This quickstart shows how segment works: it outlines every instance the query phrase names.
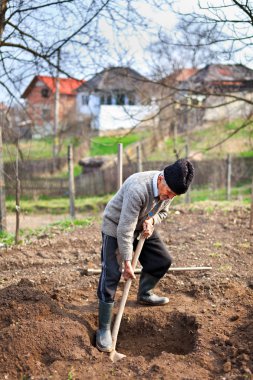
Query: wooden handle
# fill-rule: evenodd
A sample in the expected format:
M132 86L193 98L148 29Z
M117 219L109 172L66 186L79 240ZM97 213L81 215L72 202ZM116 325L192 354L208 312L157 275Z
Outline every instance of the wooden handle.
M127 299L130 288L131 287L132 279L128 279L125 284L123 294L120 303L118 312L115 321L112 332L113 348L113 350L115 350L117 339L119 329L122 317ZM141 236L136 248L132 262L133 271L134 270L135 270L141 251L145 240L146 239Z

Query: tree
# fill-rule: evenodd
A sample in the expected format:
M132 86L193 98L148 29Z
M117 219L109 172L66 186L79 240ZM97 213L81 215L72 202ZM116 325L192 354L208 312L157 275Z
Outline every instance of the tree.
M21 92L33 76L43 73L55 76L58 71L63 75L70 77L86 78L113 62L110 46L110 42L102 31L106 24L110 26L115 36L119 36L124 31L133 32L140 28L147 30L148 26L144 16L137 9L135 0L86 0L35 0L31 1L19 0L1 0L0 5L0 92L8 95L10 102L16 101L18 104ZM4 188L3 179L2 147L0 142L0 199ZM61 64L57 63L57 53L61 49ZM112 48L117 52L117 40ZM3 117L0 122L0 136L2 125ZM127 57L120 57L127 63ZM5 123L8 118L6 113L4 117ZM0 216L3 207L4 201L0 208ZM151 4L154 0L148 0Z
M229 75L226 83L220 86L210 80L205 82L203 73L205 69L203 67L211 64L241 62L245 64L252 62L253 18L253 1L235 0L205 1L199 0L195 11L187 13L176 9L178 2L174 1L171 7L179 20L174 32L169 34L161 29L158 42L152 46L155 57L154 62L159 63L154 68L154 72L161 78L166 78L160 82L163 87L161 104L164 109L167 103L170 108L175 110L171 117L176 120L180 117L181 127L188 129L191 122L196 125L196 118L200 120L202 116L211 111L218 113L222 109L227 110L227 115L236 107L243 109L241 116L245 121L224 138L218 140L213 146L221 144L237 132L244 128L251 134L253 107L252 94L253 72L239 65L235 70L240 68L242 82L236 84L236 76L229 81ZM175 73L186 67L194 67L203 68L203 71L188 80L188 83L175 80ZM206 149L212 149L211 145ZM219 67L221 73L223 68ZM166 92L169 97L166 99Z
M119 2L115 0L92 0L88 1L76 0L48 0L28 2L21 0L2 0L1 5L0 30L0 65L1 71L0 84L11 96L18 97L21 87L28 77L46 71L54 74L57 68L57 53L60 48L63 56L60 69L63 74L70 76L84 76L84 67L86 74L94 72L94 65L96 69L102 64L100 59L103 55L105 61L109 59L107 52L108 42L101 32L101 26L106 21L112 24L116 32L130 24L135 28L143 19L134 8L131 0Z

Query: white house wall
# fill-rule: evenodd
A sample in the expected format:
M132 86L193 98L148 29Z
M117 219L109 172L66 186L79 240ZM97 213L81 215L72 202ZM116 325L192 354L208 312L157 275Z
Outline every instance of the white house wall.
M240 100L233 101L234 99L228 96L220 97L210 96L206 103L207 108L206 108L204 117L204 121L208 122L212 122L226 119L229 120L233 120L237 118L245 118L252 113L253 109L252 105L246 101ZM251 102L253 97L252 94L234 93L233 95L243 99L248 100ZM215 107L217 108L208 108L208 106ZM222 104L225 105L218 106Z
M78 93L77 96L77 111L79 114L88 115L88 116L92 115L96 116L99 114L100 104L100 100L99 96L93 95L94 94L89 95L89 100L88 104L82 104L82 97L83 95L87 95L89 94L82 93Z
M96 95L92 94L89 97L89 102L86 106L82 104L82 96L85 93L79 93L77 96L77 111L79 115L92 116L91 128L96 130L105 131L121 129L128 129L132 128L138 124L146 118L153 113L157 112L157 106L154 104L148 106L138 105L126 105L122 106L118 105L100 105L100 97Z
M137 105L133 106L106 105L100 105L100 111L98 116L97 123L95 123L95 128L101 131L105 131L121 129L128 129L132 128L137 125L142 121L146 119L150 116L155 113L156 109L156 105L148 106Z

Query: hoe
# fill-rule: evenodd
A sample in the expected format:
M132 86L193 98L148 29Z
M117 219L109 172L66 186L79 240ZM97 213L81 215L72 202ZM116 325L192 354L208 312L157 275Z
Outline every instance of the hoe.
M130 288L131 287L132 279L128 279L125 284L123 294L120 303L118 312L115 321L112 332L113 349L111 353L110 354L110 359L114 362L116 362L127 356L116 351L116 348L117 338L124 310ZM141 251L145 240L145 238L141 236L135 251L132 263L133 270L135 270Z

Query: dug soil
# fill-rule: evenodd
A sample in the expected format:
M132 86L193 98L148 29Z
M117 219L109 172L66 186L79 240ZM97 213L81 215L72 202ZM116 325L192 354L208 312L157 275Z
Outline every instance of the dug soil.
M99 352L94 345L95 332L97 328L97 305L96 290L98 282L98 275L89 276L85 275L85 268L98 268L100 264L100 220L88 227L65 233L54 230L51 237L46 234L38 236L32 243L0 250L0 380L22 380L35 379L39 380L132 379L204 380L209 379L253 379L253 230L249 229L249 208L237 207L223 212L218 206L210 212L200 209L172 208L168 218L158 229L174 260L173 267L211 266L213 270L189 271L170 271L157 286L157 293L169 295L170 303L162 307L147 307L136 304L138 278L132 285L118 336L117 350L127 356L116 364L110 361L108 354ZM116 314L124 285L122 281L117 292L115 310Z

